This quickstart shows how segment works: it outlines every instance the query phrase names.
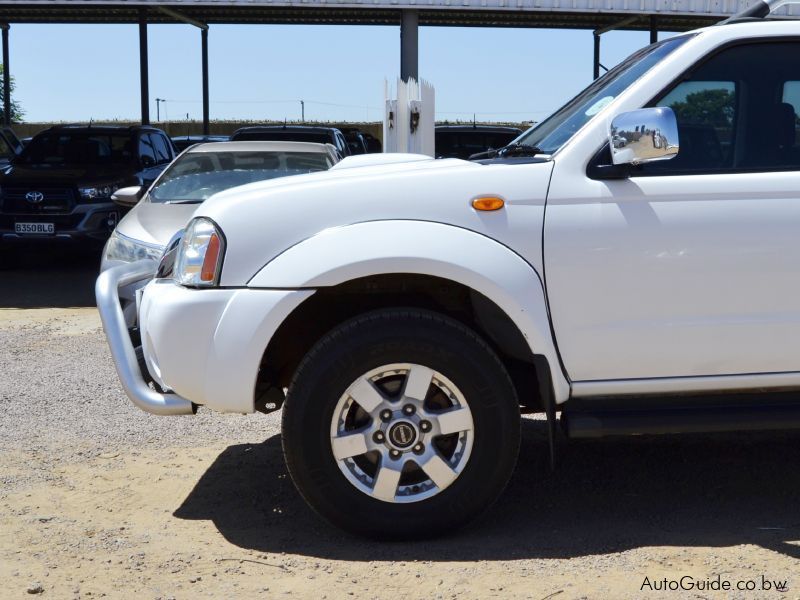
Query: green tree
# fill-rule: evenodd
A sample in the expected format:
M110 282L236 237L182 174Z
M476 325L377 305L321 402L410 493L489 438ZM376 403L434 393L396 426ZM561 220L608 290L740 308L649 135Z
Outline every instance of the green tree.
M721 89L709 89L688 94L683 102L674 102L671 106L679 122L690 123L700 123L720 127L730 126L734 115L734 94L727 90Z
M13 100L13 96L15 88L15 82L12 76L10 80L11 82L10 87L12 96L11 107L11 122L22 122L25 113L21 106ZM3 99L5 93L3 76L4 72L4 65L0 64L0 123L4 121L5 116L4 111Z

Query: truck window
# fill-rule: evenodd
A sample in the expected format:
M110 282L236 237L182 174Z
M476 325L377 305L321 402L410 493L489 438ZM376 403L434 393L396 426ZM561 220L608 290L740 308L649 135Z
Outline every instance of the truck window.
M736 84L731 81L687 81L679 84L658 104L671 107L675 113L679 128L680 153L674 160L679 161L678 167L701 170L717 170L731 167L733 160L734 118L736 113ZM677 168L674 164L669 167Z
M159 134L151 134L150 137L155 151L158 164L163 164L171 162L171 155L165 137Z
M156 164L156 156L150 136L147 134L142 134L139 143L139 154L143 165L147 166Z
M679 154L672 160L642 165L641 174L667 175L784 170L800 170L800 151L798 131L797 108L800 103L800 66L796 58L800 49L800 42L758 42L738 45L724 49L697 67L685 78L659 97L652 105L672 107L677 119L680 148Z
M795 118L795 145L797 146L800 141L800 81L786 81L784 84L782 98L782 102L791 106L794 112Z

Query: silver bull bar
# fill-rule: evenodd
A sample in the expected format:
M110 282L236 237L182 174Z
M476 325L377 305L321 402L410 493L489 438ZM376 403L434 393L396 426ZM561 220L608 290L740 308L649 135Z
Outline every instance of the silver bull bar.
M129 333L120 303L119 288L153 277L158 264L153 260L145 259L111 268L101 273L96 282L95 291L97 305L116 369L123 388L132 403L146 412L158 415L175 415L194 414L196 408L192 402L175 394L158 392L150 387L143 377Z

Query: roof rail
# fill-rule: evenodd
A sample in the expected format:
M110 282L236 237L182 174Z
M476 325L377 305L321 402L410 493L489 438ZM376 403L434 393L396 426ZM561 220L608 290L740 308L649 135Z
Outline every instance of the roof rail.
M744 10L720 22L720 24L725 24L748 19L762 19L768 16L774 11L783 6L790 4L800 4L800 0L758 0Z

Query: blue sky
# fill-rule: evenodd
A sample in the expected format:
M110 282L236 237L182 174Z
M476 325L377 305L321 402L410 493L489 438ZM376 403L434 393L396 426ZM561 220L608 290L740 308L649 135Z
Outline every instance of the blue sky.
M300 119L300 99L306 100L306 119L382 121L383 79L394 80L399 73L399 27L268 25L216 25L209 30L211 119ZM470 120L474 111L480 120L540 120L590 82L592 71L592 34L588 31L524 29L420 27L420 76L435 85L437 120ZM131 25L11 25L11 71L17 82L16 98L26 111L25 121L139 118L138 27ZM156 121L155 97L168 99L161 107L161 119L176 120L201 117L200 31L188 25L151 25L149 29L151 120ZM601 61L609 68L648 42L648 32L611 32L603 36Z

